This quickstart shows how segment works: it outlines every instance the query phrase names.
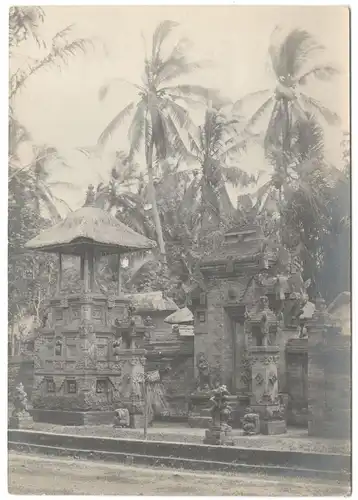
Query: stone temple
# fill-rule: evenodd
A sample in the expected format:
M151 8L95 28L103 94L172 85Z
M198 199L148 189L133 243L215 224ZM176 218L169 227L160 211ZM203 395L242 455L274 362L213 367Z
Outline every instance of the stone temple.
M350 372L351 344L349 306L350 296L344 293L328 307L319 296L314 303L308 300L308 282L303 281L300 267L286 249L265 237L259 222L253 221L231 228L218 249L203 256L200 262L195 285L185 291L186 299L181 309L161 291L126 296L121 292L120 254L153 248L154 243L130 229L106 212L93 206L93 192L89 190L85 206L27 244L28 249L59 254L59 276L57 294L50 299L50 313L35 334L33 350L26 358L26 376L24 380L14 372L10 379L21 380L30 395L34 420L65 424L112 423L115 409L128 408L133 428L144 424L144 393L150 400L150 419L177 421L182 425L209 429L212 424L212 394L223 395L225 417L233 428L249 429L248 433L285 434L288 426L304 426L311 435L334 437L350 436ZM95 289L95 262L104 254L118 254L118 289L114 296ZM81 293L64 293L61 286L62 274L61 255L79 256ZM342 324L338 317L342 309L346 317ZM30 378L30 358L34 364Z

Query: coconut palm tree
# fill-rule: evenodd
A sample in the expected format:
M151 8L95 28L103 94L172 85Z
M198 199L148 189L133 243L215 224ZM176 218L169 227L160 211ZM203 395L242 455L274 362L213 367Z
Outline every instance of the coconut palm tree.
M30 77L42 70L51 67L59 67L62 63L67 64L70 59L79 52L86 53L88 49L94 45L92 40L83 38L72 39L68 37L71 35L73 26L68 26L55 34L52 39L51 44L46 56L27 63L25 67L20 67L10 75L9 82L9 98L11 102L15 96L25 85ZM45 18L42 9L35 7L14 7L17 13L12 17L10 9L10 44L11 54L13 54L13 49L16 47L31 34L40 46L47 50L47 44L39 37L38 32L39 23L43 23ZM19 37L19 32L25 34ZM20 16L21 11L25 11Z
M154 182L154 161L164 159L174 152L186 153L186 147L181 134L181 129L186 128L190 122L189 114L185 106L197 103L202 98L208 99L214 92L197 85L172 84L173 80L188 74L202 66L201 62L189 62L186 55L188 45L186 40L182 39L175 45L169 56L165 57L162 52L163 45L171 31L176 27L177 23L167 20L160 23L154 32L152 40L152 49L150 53L145 55L144 75L141 84L131 84L138 91L138 102L131 102L114 117L99 137L99 143L103 145L126 117L132 114L132 119L128 134L130 142L130 148L129 157L131 158L144 147L152 212L157 234L158 243L161 253L165 255L165 249L162 228L156 200ZM105 85L100 91L100 99L104 98L108 91L109 86Z
M313 115L318 122L322 119L329 124L336 124L340 121L338 115L330 110L317 100L304 91L307 83L313 79L327 81L339 71L330 64L314 63L314 57L322 54L324 47L316 42L308 31L301 29L294 29L279 43L275 42L274 35L279 34L278 30L274 31L269 48L269 53L271 65L276 81L275 89L267 89L252 93L235 103L234 109L238 112L249 99L258 98L263 101L247 122L247 129L251 130L265 115L268 119L268 125L265 132L264 145L266 153L276 149L275 167L276 185L282 184L287 174L287 165L289 152L291 147L292 129L296 121L305 121Z
M237 155L245 150L249 134L240 132L241 123L238 117L230 117L223 110L220 102L214 104L210 102L205 114L204 124L196 128L192 128L188 131L191 154L201 167L200 175L196 175L193 181L196 193L196 210L190 209L194 216L199 216L200 226L206 229L210 226L217 228L222 220L235 217L235 211L226 188L226 183L236 186L246 186L250 183L255 181L255 177L249 174L237 166ZM193 200L183 199L183 203L188 200L192 205ZM253 135L249 136L253 140Z

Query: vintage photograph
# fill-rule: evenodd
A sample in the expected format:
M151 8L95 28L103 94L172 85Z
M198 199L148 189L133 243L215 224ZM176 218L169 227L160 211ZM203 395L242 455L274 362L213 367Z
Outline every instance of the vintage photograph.
M123 6L27 6L9 7L8 286L8 493L18 495L270 496L346 496L351 494L351 207L350 92L350 9L342 6Z

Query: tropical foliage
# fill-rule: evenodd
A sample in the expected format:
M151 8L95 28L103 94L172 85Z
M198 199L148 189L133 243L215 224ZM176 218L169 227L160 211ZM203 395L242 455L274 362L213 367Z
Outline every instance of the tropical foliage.
M8 248L9 284L9 323L12 324L23 315L31 314L38 320L43 310L46 297L48 297L56 279L56 267L51 257L31 254L22 251L24 244L49 224L59 220L58 201L52 191L53 184L49 180L49 167L55 162L60 162L61 166L67 166L66 161L55 147L48 145L36 145L32 143L31 135L21 123L15 113L15 98L20 90L24 89L28 80L41 70L67 63L70 57L84 51L93 44L90 40L69 38L73 27L68 27L56 34L52 39L50 49L40 35L40 28L45 20L45 13L40 7L23 6L21 7L11 7L9 13L9 36L10 54L13 62L19 47L31 38L35 40L39 48L46 51L45 55L36 61L28 60L26 64L16 69L11 65L9 93L9 180L8 187L9 195L8 234L9 244ZM20 149L25 142L32 146L33 156L30 162L24 164L21 158Z
M182 76L202 67L203 62L190 62L186 55L189 41L181 39L177 42L168 57L164 57L162 53L163 44L177 24L171 21L164 21L158 26L153 35L151 53L145 55L143 80L140 84L131 84L138 92L138 101L129 103L115 116L102 133L99 139L99 144L104 144L128 115L133 115L128 134L130 145L129 159L143 148L148 178L148 188L157 235L157 240L161 253L165 255L165 249L161 223L155 195L154 180L154 162L165 159L173 153L186 156L187 149L182 137L181 129L188 127L191 121L187 106L215 96L215 92L198 85L173 84L172 82ZM104 85L99 92L102 100L107 94L110 85Z
M225 231L229 226L249 220L260 221L267 236L286 246L303 264L305 278L311 278L311 297L320 292L328 301L350 286L350 153L349 134L345 134L342 143L343 169L326 160L325 127L339 125L338 116L309 94L310 80L328 81L338 72L332 65L323 62L324 49L306 30L296 29L285 35L275 32L268 49L275 84L273 88L255 92L239 100L232 106L221 98L218 91L197 85L177 83L204 66L204 62L190 61L190 43L182 38L171 47L167 42L178 24L164 20L154 32L150 51L145 54L142 82L133 84L120 77L115 82L134 87L138 98L118 112L99 137L97 150L101 150L125 120L131 118L128 128L128 152L117 151L106 182L97 185L96 205L115 214L120 220L137 231L158 242L158 252L148 252L128 257L128 266L123 268L123 284L128 292L162 290L181 304L185 304L187 289L200 281L197 264L202 256L220 245ZM49 49L42 41L39 32L45 14L39 7L11 7L10 12L10 52L30 37L47 52L43 58L13 72L10 78L9 163L9 316L11 322L26 310L39 319L47 295L52 291L56 278L55 263L51 258L19 252L25 241L58 218L58 200L54 197L48 173L53 160L67 163L52 145L34 145L32 162L24 165L19 154L20 145L32 139L13 112L14 98L30 77L42 69L65 62L77 52L85 52L91 41L83 39L72 41L70 27L56 34ZM254 142L262 147L272 172L267 182L254 188L255 193L239 196L237 206L233 206L228 189L229 185L238 188L260 184L260 172L253 175L241 168L240 155L250 148ZM107 294L114 285L116 260L106 258L98 264L98 287ZM78 280L75 265L67 265L66 274L70 287ZM196 126L191 112L199 108L203 114L202 124ZM104 99L115 81L111 81L100 89L100 99ZM246 107L255 104L254 112L247 113ZM89 149L79 148L85 154L90 155Z

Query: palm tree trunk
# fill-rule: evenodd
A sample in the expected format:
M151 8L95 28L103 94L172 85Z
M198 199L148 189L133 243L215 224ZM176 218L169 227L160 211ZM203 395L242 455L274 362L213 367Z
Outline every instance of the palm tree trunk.
M157 206L155 190L154 186L153 173L153 166L152 162L153 158L154 142L152 138L148 149L147 160L148 177L149 179L148 184L148 188L150 200L152 207L153 217L157 235L157 239L160 251L163 257L165 255L165 246L163 236L162 228L159 214Z

